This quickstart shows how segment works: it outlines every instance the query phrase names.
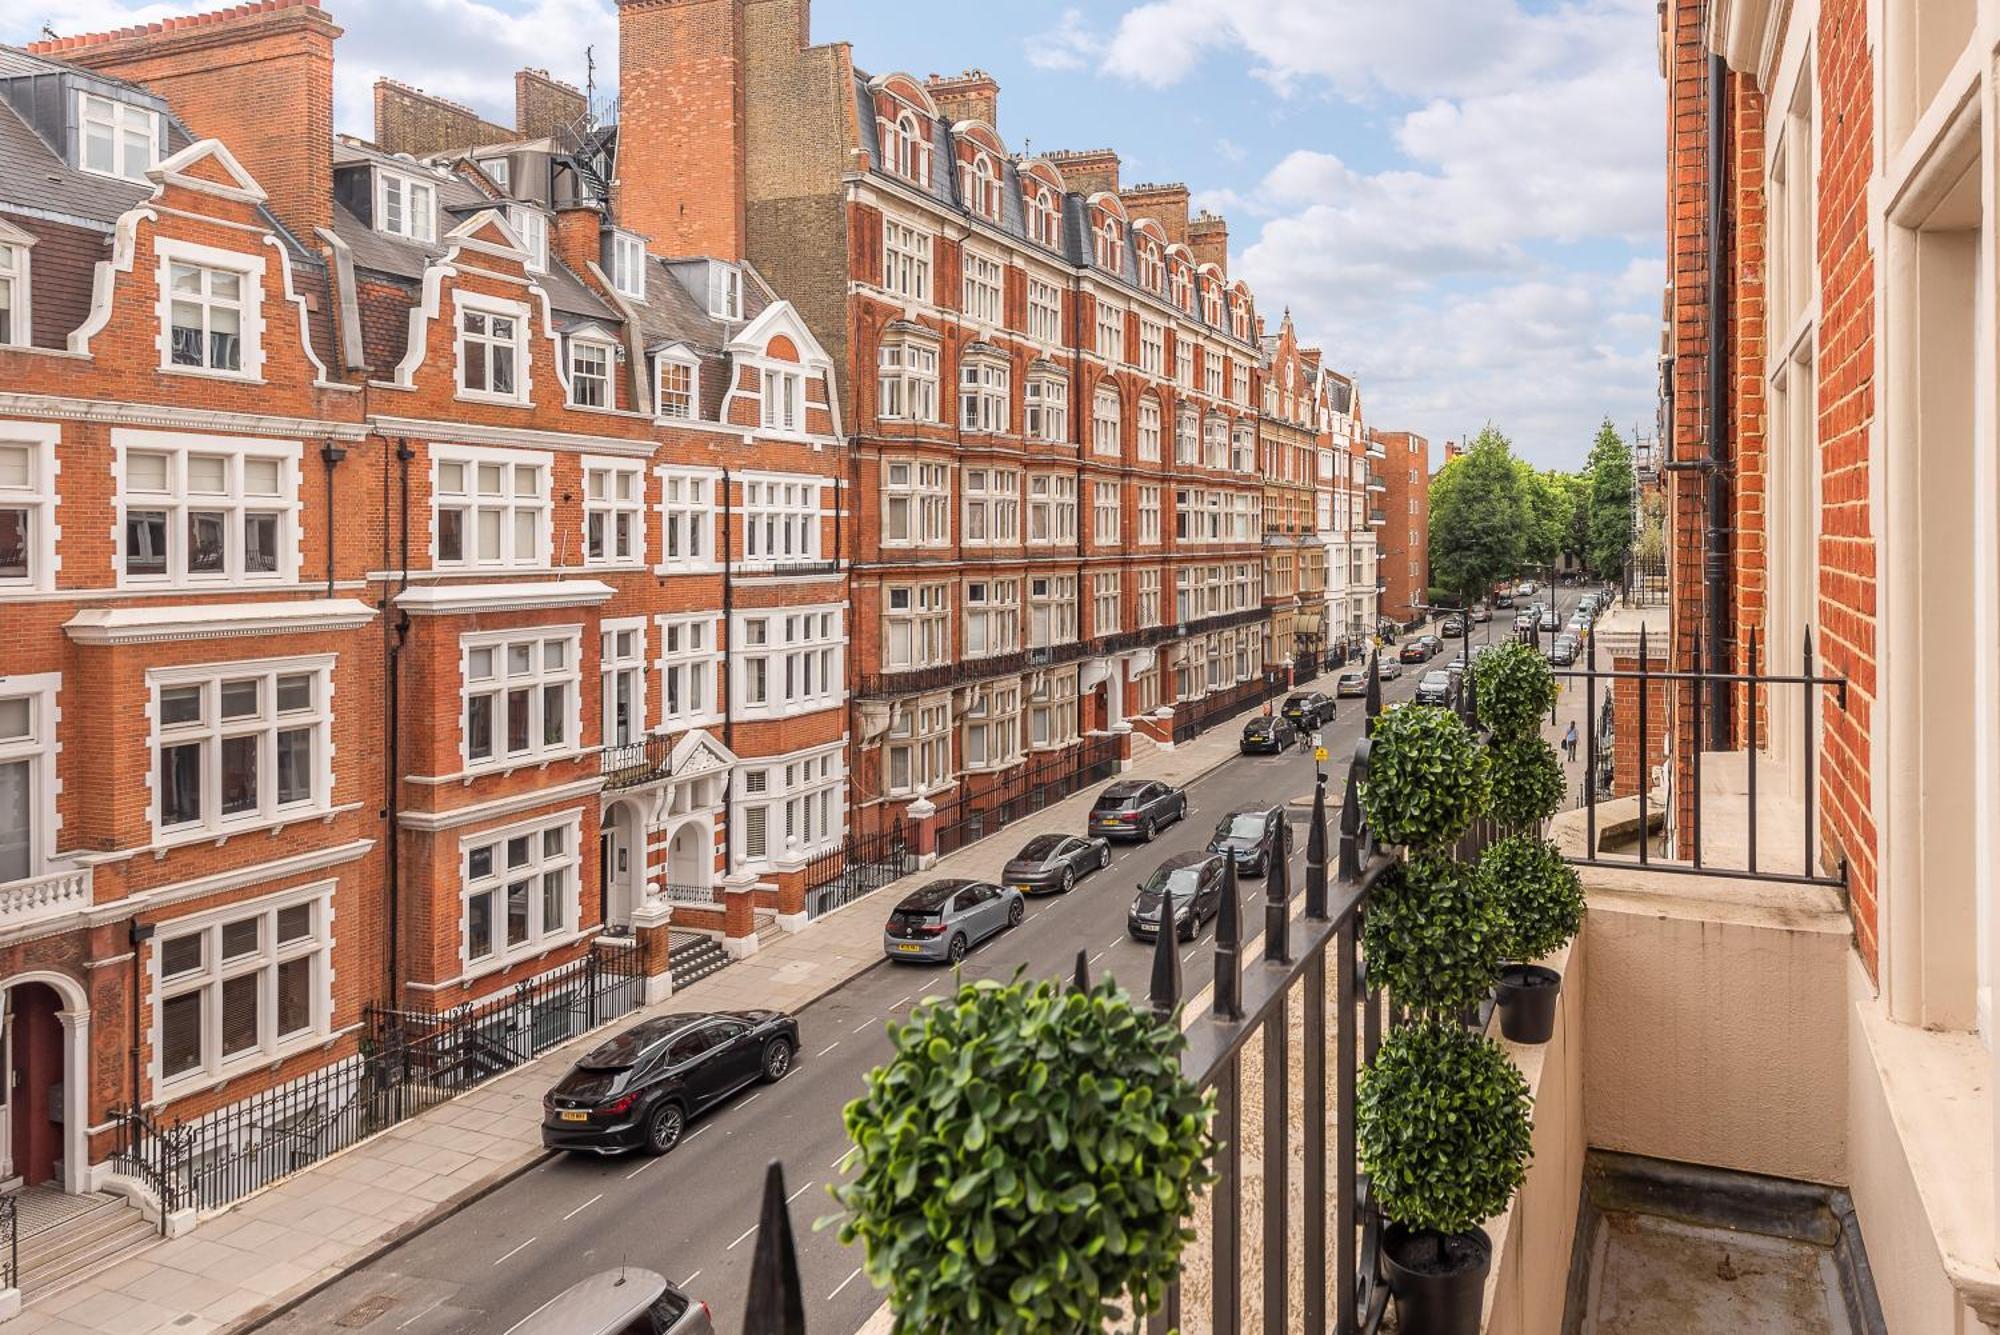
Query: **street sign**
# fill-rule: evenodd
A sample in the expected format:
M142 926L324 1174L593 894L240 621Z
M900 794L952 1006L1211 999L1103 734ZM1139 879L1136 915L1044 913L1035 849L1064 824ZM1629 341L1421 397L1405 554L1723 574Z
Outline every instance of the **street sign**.
M1324 745L1316 746L1313 753L1316 763L1324 764L1329 758L1329 751Z

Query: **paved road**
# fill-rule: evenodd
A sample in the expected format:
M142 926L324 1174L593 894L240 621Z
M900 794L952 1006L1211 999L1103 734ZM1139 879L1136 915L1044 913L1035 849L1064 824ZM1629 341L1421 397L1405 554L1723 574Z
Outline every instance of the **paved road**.
M848 1146L839 1110L862 1091L863 1075L891 1053L884 1025L952 984L946 968L883 963L807 1008L799 1017L805 1042L793 1074L774 1086L753 1086L696 1124L678 1149L661 1159L553 1157L481 1200L330 1286L265 1327L289 1335L345 1328L400 1335L497 1335L566 1286L596 1271L627 1263L659 1270L707 1301L725 1335L739 1331L765 1163L774 1156L784 1163L806 1300L816 1331L853 1332L881 1303L859 1271L861 1256L812 1224L835 1208L825 1192ZM1123 924L1135 884L1168 854L1203 846L1221 816L1238 806L1285 800L1311 792L1313 769L1309 756L1234 759L1192 786L1190 816L1148 845L1118 846L1112 864L1065 895L1031 900L1028 919L973 951L964 964L966 978L1009 977L1022 965L1033 975L1068 978L1079 946L1089 954L1094 977L1108 971L1137 994L1146 989L1152 948L1127 938ZM1184 952L1184 985L1191 994L1212 980L1211 925ZM1351 753L1363 717L1358 701L1345 701L1326 739L1336 760ZM1263 882L1242 881L1245 933L1261 934ZM1423 668L1384 685L1387 701L1408 699ZM1302 896L1304 839L1297 838L1292 886ZM1315 685L1331 689L1331 673Z

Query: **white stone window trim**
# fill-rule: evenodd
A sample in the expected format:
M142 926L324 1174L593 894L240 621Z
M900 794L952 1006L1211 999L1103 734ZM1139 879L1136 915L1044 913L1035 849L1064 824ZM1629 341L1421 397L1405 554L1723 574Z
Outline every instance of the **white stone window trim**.
M886 795L898 798L914 798L942 791L954 785L952 753L953 732L951 696L949 692L912 698L896 705L897 716L884 740L881 777ZM898 784L895 773L898 753L902 753L909 782Z
M812 405L805 394L810 372L807 368L797 363L747 359L741 359L756 370L758 390L759 435L786 439L808 439L807 413Z
M462 776L468 784L474 776L544 766L583 754L582 629L581 625L527 626L460 634L459 675L458 745ZM503 699L516 683L529 689L531 705L528 748L515 754L507 750ZM492 755L476 759L470 756L470 697L491 692L497 701L491 717ZM564 738L556 743L544 743L545 730L533 726L543 707L543 687L560 684L568 686ZM532 643L531 671L518 679L506 671L504 661L509 644ZM492 650L495 675L475 681L471 675L471 658L475 650ZM564 643L563 667L551 671L547 665L545 644L551 640Z
M193 588L294 584L303 565L303 504L299 497L301 445L299 441L118 428L112 431L115 510L112 537L115 586L121 589ZM260 498L256 509L277 511L290 531L281 532L277 546L278 570L252 574L242 571L241 562L219 575L195 575L188 572L186 513L196 507L241 511L252 507L249 498L240 493L240 481L245 460L275 461L279 467L278 495ZM152 510L167 509L168 569L164 575L127 575L126 522L129 509ZM235 495L198 499L187 492L186 473L189 454L230 456L232 476L240 480ZM134 453L163 453L169 455L169 484L159 503L132 495L127 486L129 456Z
M63 685L62 673L20 674L0 678L0 700L27 699L30 731L21 738L0 738L0 763L28 762L32 767L30 774L32 814L30 823L27 880L47 873L55 862L61 824L60 803L61 783L58 758L61 751L59 695Z
M279 829L306 820L329 819L343 810L333 803L336 745L332 726L335 715L334 653L147 669L145 716L148 724L147 813L154 851L209 840L219 845L243 833ZM220 812L220 739L253 731L274 740L271 754L260 748L259 767L268 777L269 802L261 800L257 811L226 817ZM162 827L159 780L162 750L192 741L212 743L204 753L202 820ZM280 805L275 801L277 770L274 748L276 732L310 727L316 736L313 793L308 801ZM219 692L223 679L261 678L260 701L270 697L254 723L232 724L219 718ZM167 688L196 685L204 690L203 724L164 731L161 722L161 696ZM308 675L313 678L314 705L310 711L280 715L274 698L278 676Z
M615 290L625 297L643 303L647 298L647 260L644 239L633 233L614 229L610 235L610 279Z
M160 163L160 113L153 109L78 87L76 109L76 166L84 173L140 184L146 183L146 173ZM88 127L92 121L103 119L92 114L98 106L109 111L108 125L111 131L114 169L109 171L89 165L87 147ZM123 158L121 141L124 133L142 125L149 150L145 167L137 177L115 167Z
M1020 545L1022 530L1022 473L1016 469L982 466L964 468L962 474L962 546L980 547Z
M962 752L963 768L969 772L987 772L1004 768L1019 761L1023 754L1022 692L1017 679L976 687L962 721L964 740Z
M461 984L504 969L524 959L543 956L582 938L582 890L581 814L573 811L553 819L545 816L460 836L458 950L461 972L458 980ZM571 925L558 933L531 930L524 944L510 948L506 941L504 897L510 869L503 864L508 839L526 836L530 841L530 859L526 866L533 873L529 899L530 923L542 919L542 875L550 870L568 871L566 918ZM493 954L474 960L470 955L470 901L485 894L494 894L496 908L492 924ZM485 876L475 888L470 873L471 856L475 849L489 845L496 849L490 887ZM565 829L565 852L558 857L545 853L542 835L552 829Z
M262 384L265 359L262 281L266 262L262 256L166 237L154 239L155 258L158 370L167 374ZM232 370L174 364L172 353L172 267L176 264L235 273L240 281L239 368Z
M729 685L732 717L741 720L779 720L838 707L846 702L847 607L843 603L735 610L728 631L732 648ZM796 680L787 694L787 661L811 662L817 683L812 691L804 691ZM752 704L749 688L752 662L763 662L765 699ZM750 622L764 622L764 641L755 644L747 628ZM797 639L786 639L788 624L795 620L808 631Z
M451 572L549 569L553 547L553 452L438 442L429 445L431 498L428 556L432 568ZM439 558L439 464L452 463L463 465L467 479L466 506L468 521L461 539L462 559L446 563ZM484 562L476 557L476 533L472 520L480 506L480 494L477 490L477 469L481 464L502 467L505 483L496 504L505 514L500 528L502 557ZM526 560L509 553L515 530L514 512L525 509L539 511L534 551ZM539 471L538 495L523 500L513 492L515 466L525 466Z
M701 366L699 358L682 344L656 352L654 359L654 417L660 421L690 421L701 420ZM666 372L669 367L683 368L687 371L686 412L668 411Z
M507 207L507 220L521 242L521 247L527 256L524 266L529 273L547 273L549 269L549 215L536 206L514 202Z
M60 565L60 460L58 448L62 429L56 423L0 422L0 449L21 448L27 453L29 480L25 486L13 487L0 480L0 509L26 509L30 533L27 553L28 573L19 578L0 577L0 591L52 591Z
M408 172L377 166L373 172L373 215L377 232L428 244L436 241L437 234L437 183ZM399 187L402 222L401 227L389 225L388 200L392 180ZM423 192L423 207L419 209L414 206L414 192Z
M1010 575L1000 578L966 580L964 587L965 626L963 656L970 660L1011 653L1019 649L1023 609L1021 598L1022 576ZM973 627L977 623L981 647L973 647ZM980 594L975 601L974 590Z
M942 546L951 543L952 513L949 465L936 461L918 458L890 458L882 460L883 496L880 546L897 548ZM892 533L889 518L894 502L903 503L907 531L901 536Z
M648 642L649 620L645 615L602 619L599 624L600 713L605 725L599 743L606 748L634 744L649 735L651 683L647 671L653 661ZM614 741L609 727L612 695L612 677L619 672L636 670L638 683L633 702L633 720L630 739L622 744ZM615 648L620 634L632 635L637 648L621 657Z
M1079 669L1072 667L1042 674L1027 695L1026 720L1020 742L1025 753L1055 750L1074 744L1079 738ZM1044 735L1038 740L1036 736L1038 731Z
M1069 379L1063 374L1049 371L1035 371L1028 375L1024 384L1023 433L1028 439L1048 443L1069 444Z
M831 481L816 475L769 472L744 472L734 475L742 491L738 511L743 539L743 554L739 569L760 570L815 563L823 559L822 529L825 516L822 498ZM788 553L782 549L788 545L796 549ZM773 550L760 550L767 545Z
M1062 327L1062 291L1058 285L1038 278L1029 277L1026 290L1027 332L1031 340L1052 348L1060 348L1064 342Z
M740 763L738 773L744 781L731 784L730 828L747 831L749 808L764 807L765 853L761 858L739 853L737 865L744 870L781 871L798 869L815 855L838 846L847 832L847 784L845 739L826 745ZM809 800L831 790L838 815L812 841L785 847L783 856L774 856L772 849L785 843L783 812L791 801ZM824 759L826 772L803 780L798 773L807 767L817 770ZM755 775L763 775L761 790L751 791ZM785 776L789 768L795 777L788 783Z
M326 1043L332 1035L333 1010L334 880L284 890L160 923L148 954L150 1055L147 1071L152 1107L219 1085L245 1072L267 1068L289 1056ZM163 1076L164 1006L170 999L213 986L215 999L204 1011L203 1065L169 1079ZM228 978L269 971L269 988L260 994L260 1042L257 1048L227 1059L221 1055L222 985ZM313 1022L289 1037L275 1034L277 966L293 959L317 957L312 1002ZM198 933L208 933L201 972L164 979L161 972L165 943ZM226 961L221 958L222 924L262 916L258 951ZM275 925L279 911L304 904L314 905L314 933L298 942L279 944Z
M656 507L662 534L661 561L652 568L660 575L710 572L722 568L717 552L719 502L718 491L722 484L723 472L718 468L661 465L652 470L660 483ZM703 555L699 560L691 559L687 553L669 554L667 537L684 519L689 527L699 526ZM698 506L685 500L686 488L693 483L701 483L704 499ZM682 497L674 497L675 483L681 484Z
M578 333L567 338L568 368L568 406L596 411L615 410L617 406L617 388L619 348L616 342L606 337ZM602 375L597 377L602 383L603 402L598 404L583 403L578 391L579 380L587 378L579 375L579 353L592 353L602 359Z
M961 253L962 310L967 319L981 326L996 327L1004 324L1005 318L1007 264L1003 259L970 247L963 247Z
M1010 430L1012 367L1006 358L996 353L981 353L961 356L958 392L958 411L961 430L985 434L1005 434Z
M932 269L935 249L932 234L923 228L904 219L885 214L883 225L883 254L882 287L888 293L910 302L927 305L933 300Z
M647 478L644 461L627 457L586 455L580 460L583 473L584 527L583 552L585 566L593 568L643 568L647 560ZM613 552L617 517L627 517L631 551L621 557ZM604 517L605 554L592 556L590 528L593 516ZM592 496L593 474L602 474L605 484L603 497ZM629 479L630 493L625 499L616 496L616 483L620 477Z
M936 424L939 420L939 347L933 340L907 335L886 339L878 346L877 416L882 419Z
M0 284L7 287L11 327L7 337L0 340L0 346L28 347L32 342L32 249L38 238L0 218Z
M529 348L530 308L527 302L490 296L455 287L452 296L454 307L453 321L455 397L462 401L522 406L531 405L532 371ZM515 390L504 392L466 387L467 345L475 342L481 346L512 346ZM467 336L465 316L469 313L513 319L514 334L510 345L490 336ZM489 363L487 382L492 381Z
M656 615L654 619L660 648L655 665L660 684L662 706L661 731L681 730L722 722L723 716L719 703L719 677L723 654L721 647L722 617L717 612L691 615ZM667 681L676 669L707 666L702 708L672 712L668 709ZM670 632L682 632L700 627L703 648L686 648L686 636L682 634L682 647L669 649Z
M912 581L885 585L882 590L882 666L892 671L942 666L954 661L951 621L952 586L949 581ZM900 654L895 646L899 631L905 643ZM927 639L931 646L927 653L921 648Z

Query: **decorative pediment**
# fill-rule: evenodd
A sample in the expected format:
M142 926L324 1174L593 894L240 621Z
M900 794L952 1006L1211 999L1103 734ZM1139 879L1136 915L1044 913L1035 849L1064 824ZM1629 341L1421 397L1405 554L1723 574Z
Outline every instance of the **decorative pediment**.
M264 203L267 194L220 140L210 138L197 141L162 161L145 174L161 188L169 183L198 192L250 203Z
M790 302L779 300L771 303L729 341L726 351L732 355L763 356L774 338L785 338L798 351L798 359L803 365L831 371L833 362Z
M477 212L449 232L445 239L458 247L496 255L515 260L525 265L530 257L522 239L505 216L498 210L487 208Z
M696 729L685 734L674 747L671 758L670 773L675 780L697 777L706 773L727 772L737 764L737 757L724 745L704 730Z

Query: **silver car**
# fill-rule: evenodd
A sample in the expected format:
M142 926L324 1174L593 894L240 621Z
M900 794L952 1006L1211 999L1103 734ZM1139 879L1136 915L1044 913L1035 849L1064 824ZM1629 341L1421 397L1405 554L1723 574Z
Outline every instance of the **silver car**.
M711 1314L706 1304L691 1297L659 1274L645 1269L624 1266L588 1277L564 1290L507 1331L507 1335L712 1335Z
M904 898L891 913L884 931L884 955L893 960L958 963L972 946L999 931L1020 924L1025 914L1025 901L1019 891L988 882L956 878L931 881Z

